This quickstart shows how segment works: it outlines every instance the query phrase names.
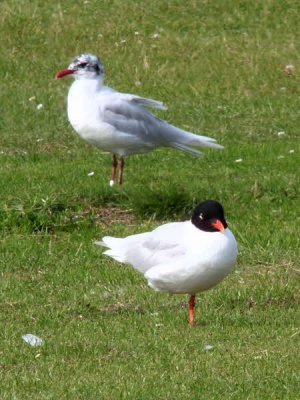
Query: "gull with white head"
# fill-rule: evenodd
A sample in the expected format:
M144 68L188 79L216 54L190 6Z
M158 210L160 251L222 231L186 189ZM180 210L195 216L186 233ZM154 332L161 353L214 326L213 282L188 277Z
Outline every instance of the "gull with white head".
M113 154L112 173L110 184L113 185L116 177L118 164L117 155L120 159L119 185L123 180L124 158L129 155L149 152L158 147L172 147L199 157L202 153L194 147L203 147L224 148L209 137L202 136L180 129L158 118L144 107L149 107L166 110L162 102L130 94L121 93L103 85L104 71L102 63L98 57L88 53L77 56L66 69L62 70L56 74L56 78L61 78L67 75L72 75L75 79L69 90L68 97L68 118L75 131L87 142Z

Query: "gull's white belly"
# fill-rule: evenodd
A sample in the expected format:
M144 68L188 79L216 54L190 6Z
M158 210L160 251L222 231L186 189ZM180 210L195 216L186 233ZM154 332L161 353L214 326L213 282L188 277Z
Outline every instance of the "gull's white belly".
M80 137L89 143L106 151L123 156L139 153L144 153L150 151L155 147L149 143L145 143L139 136L124 132L118 130L110 124L103 122L99 116L99 111L92 99L85 99L79 103L78 98L73 102L74 96L69 96L68 107L68 117L71 124Z

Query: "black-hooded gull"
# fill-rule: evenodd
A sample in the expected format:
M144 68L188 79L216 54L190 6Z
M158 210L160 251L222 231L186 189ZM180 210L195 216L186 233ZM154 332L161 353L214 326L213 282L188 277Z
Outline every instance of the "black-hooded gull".
M195 295L200 292L210 289L224 279L231 271L236 261L237 253L237 245L234 235L230 230L225 219L222 205L216 201L208 200L199 204L194 210L190 221L169 223L160 226L153 231L129 236L124 238L104 237L101 242L96 242L96 244L110 248L103 253L122 263L129 263L137 270L143 273L148 282L149 286L156 290L174 293L186 293L190 295L189 304L189 324L193 324L194 317Z

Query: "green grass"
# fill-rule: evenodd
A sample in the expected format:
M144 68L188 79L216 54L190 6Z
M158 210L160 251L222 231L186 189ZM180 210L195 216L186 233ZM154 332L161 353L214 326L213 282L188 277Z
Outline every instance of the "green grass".
M3 0L0 5L1 38L0 61L1 80L0 205L1 252L0 289L0 399L299 399L300 388L299 263L299 91L299 20L299 2L267 0L263 2L233 1L98 1L58 2ZM181 127L212 136L226 147L223 151L207 150L202 160L168 149L126 159L124 189L108 187L112 158L85 144L74 134L66 118L65 99L71 80L54 81L55 72L66 67L75 55L86 51L100 55L106 67L106 83L116 89L164 101L170 110L156 114ZM239 244L239 259L235 270L218 288L198 296L195 327L191 330L187 323L187 295L174 296L153 292L138 273L103 256L93 242L106 234L122 236L151 229L164 222L188 218L195 203L207 198L216 198L224 204L227 218ZM21 336L30 332L44 339L44 346L33 348L23 342ZM294 64L295 70L291 75L284 72L286 64ZM203 348L208 344L215 346L210 352Z

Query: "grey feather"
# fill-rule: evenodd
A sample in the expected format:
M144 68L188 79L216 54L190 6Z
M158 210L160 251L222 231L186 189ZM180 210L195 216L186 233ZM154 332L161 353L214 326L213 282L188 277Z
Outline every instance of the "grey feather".
M199 151L195 149L189 147L185 145L178 143L171 143L170 146L182 151L190 154L197 157L203 157L203 154Z
M158 118L141 106L124 100L125 96L122 96L122 99L111 101L107 101L105 105L101 110L101 117L103 121L109 124L119 131L130 135L136 137L136 142L142 141L143 143L153 147L162 146L170 146L189 153L198 156L201 154L185 146L200 147L205 147L222 148L224 147L216 143L214 139L205 136L201 136L187 131L182 130Z
M140 96L131 95L132 97L131 101L136 104L147 107L150 107L163 110L167 110L167 108L168 107L164 106L163 102L147 98L139 97Z
M94 243L94 244L105 247L109 247L108 246L105 242L104 244L104 241L97 241L95 242Z

